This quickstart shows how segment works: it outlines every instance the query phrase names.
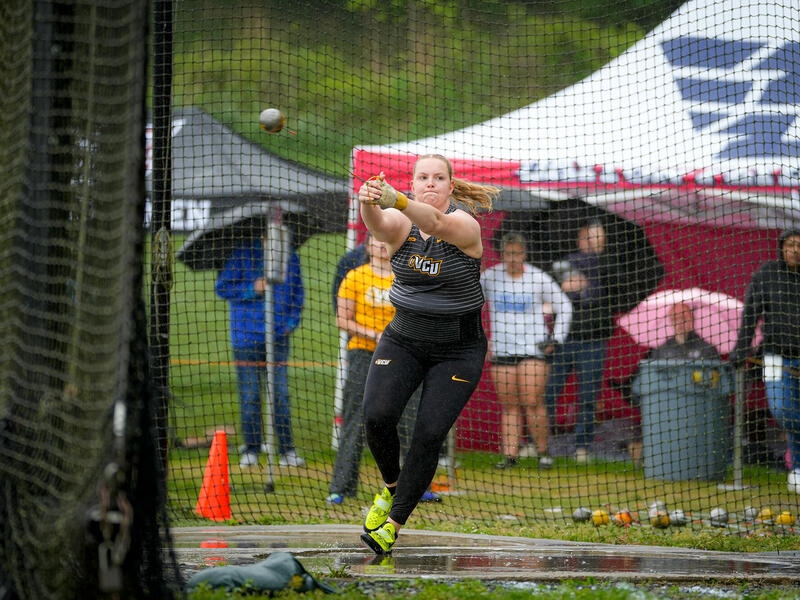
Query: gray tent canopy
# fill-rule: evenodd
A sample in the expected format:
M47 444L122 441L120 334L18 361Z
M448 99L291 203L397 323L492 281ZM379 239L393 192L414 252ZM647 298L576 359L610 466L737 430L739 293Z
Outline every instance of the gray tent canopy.
M290 205L294 207L294 221L303 223L303 240L313 233L324 232L341 232L346 230L348 183L345 179L329 176L275 155L231 130L198 107L186 107L173 110L171 143L172 151L172 200L194 201L203 207L204 219L209 220L219 213L244 204L260 203ZM148 194L152 192L152 171L148 167L146 183ZM197 222L192 227L201 227L205 223ZM148 126L148 135L152 130L152 126Z

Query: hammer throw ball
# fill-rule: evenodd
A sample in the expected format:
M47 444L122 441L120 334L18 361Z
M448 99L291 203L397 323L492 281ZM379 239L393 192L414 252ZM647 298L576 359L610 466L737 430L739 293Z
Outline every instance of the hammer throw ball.
M759 513L759 509L755 507L751 506L747 506L743 511L742 516L745 521L753 521L758 518Z
M606 525L610 522L610 518L608 512L599 508L598 510L593 511L591 517L592 523L596 526Z
M285 123L285 117L279 109L273 108L267 108L260 113L259 121L261 129L269 133L277 133L282 129Z
M772 509L768 508L764 508L757 514L757 520L762 522L766 522L768 523L772 522L776 515Z

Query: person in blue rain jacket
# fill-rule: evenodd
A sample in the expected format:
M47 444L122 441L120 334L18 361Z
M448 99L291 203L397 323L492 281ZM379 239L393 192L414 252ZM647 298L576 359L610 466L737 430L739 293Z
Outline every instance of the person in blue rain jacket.
M245 242L232 252L218 276L215 288L217 295L230 303L230 335L237 376L242 432L244 443L239 465L244 468L257 466L263 438L261 407L262 378L266 377L266 355L264 309L264 293L267 284L263 276L262 240L256 239ZM288 262L286 281L273 285L273 339L274 356L273 423L278 442L279 466L304 466L305 462L297 453L293 443L287 367L290 349L290 336L299 324L305 296L299 257L293 249Z

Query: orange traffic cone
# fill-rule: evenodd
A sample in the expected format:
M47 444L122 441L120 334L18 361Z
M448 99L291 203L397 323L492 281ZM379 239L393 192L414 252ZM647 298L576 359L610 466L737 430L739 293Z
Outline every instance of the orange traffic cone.
M211 446L202 484L195 512L199 515L217 521L231 519L228 460L226 431L220 430L215 432Z

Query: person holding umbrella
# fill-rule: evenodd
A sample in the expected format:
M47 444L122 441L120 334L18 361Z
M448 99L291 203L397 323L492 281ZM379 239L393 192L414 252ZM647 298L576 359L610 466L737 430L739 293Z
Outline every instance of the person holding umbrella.
M788 229L779 237L779 259L766 261L753 274L746 293L743 313L735 347L729 355L729 361L738 368L747 360L758 321L762 318L763 375L769 408L773 416L787 434L792 467L787 480L788 491L800 494L800 317L800 229Z
M690 304L682 302L677 302L670 307L668 313L674 334L663 343L650 351L647 358L652 359L710 360L719 360L720 356L715 347L706 341L695 331L694 322L694 312Z
M480 320L484 299L480 281L480 267L483 250L480 225L473 215L481 208L490 209L499 189L493 186L473 184L453 177L452 164L442 155L430 154L419 157L414 166L411 184L413 199L397 192L386 181L382 174L362 184L358 194L362 219L376 239L386 244L395 277L388 295L396 311L375 348L364 391L365 437L385 483L365 518L362 541L377 554L390 554L398 535L435 474L440 447L481 378L488 343ZM423 388L411 444L401 468L397 425L404 408L421 383ZM467 209L456 207L455 200Z
M715 346L707 342L696 332L694 324L694 311L690 303L678 301L667 308L668 319L673 331L673 335L669 337L661 344L649 350L640 360L635 370L625 382L616 381L610 383L623 393L623 396L636 405L640 406L640 397L633 393L633 389L639 389L641 384L640 365L643 360L669 360L716 361L720 360L720 356ZM633 427L632 438L629 442L628 449L634 464L639 466L641 462L643 443L641 425L637 424ZM658 321L652 321L649 326L657 328L661 325Z
M594 437L595 403L601 387L607 342L614 330L611 285L613 278L607 246L605 226L599 221L592 221L581 227L578 233L578 251L569 255L562 261L566 266L561 277L561 289L569 297L573 307L571 326L566 342L556 347L545 391L546 404L551 415L555 415L555 406L570 373L575 371L578 385L578 410L575 431L575 461L584 464L588 461L588 448Z
M219 274L215 286L216 294L230 303L230 336L236 368L240 406L240 415L244 444L239 467L246 468L258 466L258 456L262 449L262 435L261 390L262 378L266 377L266 340L264 306L264 294L268 284L263 273L262 239L249 239L232 251ZM295 450L292 434L287 365L290 347L290 336L299 324L305 296L298 254L292 249L288 262L287 275L284 282L272 285L273 299L273 345L274 351L273 424L278 440L279 466L305 466L305 461Z

